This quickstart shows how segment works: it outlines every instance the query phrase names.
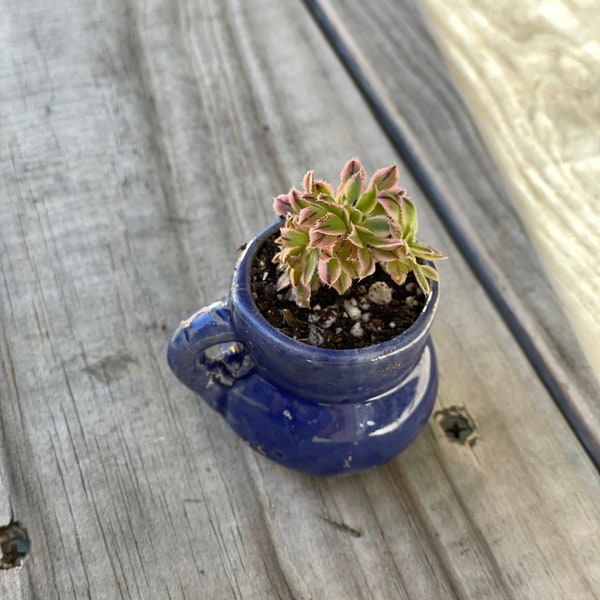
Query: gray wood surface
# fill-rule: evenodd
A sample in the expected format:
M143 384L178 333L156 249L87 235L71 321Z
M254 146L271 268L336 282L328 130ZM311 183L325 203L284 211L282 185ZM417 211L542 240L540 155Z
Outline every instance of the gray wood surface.
M463 96L512 192L515 208L520 215L596 376L600 381L600 262L589 258L600 256L600 160L600 46L598 42L600 11L597 4L586 0L555 0L550 3L528 0L519 2L483 3L471 0L419 0L431 28ZM555 248L566 245L568 261ZM479 52L470 51L476 42Z
M334 25L368 80L437 183L460 226L490 270L507 303L548 370L565 409L596 459L600 460L600 372L596 289L600 283L594 259L600 238L597 220L598 177L593 158L600 128L592 108L599 98L593 83L600 72L598 59L588 41L596 32L593 8L585 9L559 0L539 18L542 11L538 2L490 4L457 0L451 3L435 0L368 3L352 0L318 0L318 4ZM567 56L580 64L580 87L558 92L557 72L567 77L563 63ZM431 20L439 41L459 80L456 87L427 28ZM487 140L504 166L502 178L480 136L479 125L487 134ZM462 101L461 90L468 94L473 118ZM430 18L425 22L418 9L423 6ZM573 21L586 23L579 35ZM569 26L564 28L561 18L570 14ZM579 339L571 323L578 325Z
M442 371L437 408L464 404L477 425L475 446L451 443L434 418L404 455L384 467L348 478L318 479L286 471L249 450L202 401L180 385L169 370L164 356L170 332L184 315L225 293L238 246L272 220L271 197L299 181L308 167L333 180L346 158L358 154L370 170L398 159L307 12L299 3L274 3L269 0L108 2L32 2L2 2L0 96L0 422L0 525L14 518L27 527L32 543L31 559L19 570L0 571L0 597L10 600L68 598L300 598L596 598L600 596L598 474L407 174L402 179L421 208L423 236L453 257L442 265L442 305L433 331Z

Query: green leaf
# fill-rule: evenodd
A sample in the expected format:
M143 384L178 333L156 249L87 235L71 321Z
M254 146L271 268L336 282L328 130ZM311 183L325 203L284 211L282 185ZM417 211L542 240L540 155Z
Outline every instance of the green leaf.
M396 284L401 285L404 283L408 274L412 269L411 265L405 260L396 260L388 262L384 266L385 270L390 276Z
M418 231L418 223L416 207L412 201L408 198L402 198L401 201L402 215L403 233L404 233L403 237L408 240L410 239L414 239Z
M294 287L294 298L297 305L304 308L310 308L311 287L309 285L305 285L300 282Z
M417 282L420 288L421 288L425 295L429 294L430 290L430 285L422 266L417 263L413 264L413 271Z
M420 268L423 273L427 278L432 280L439 281L439 275L436 269L428 265L420 265Z
M373 217L368 217L362 222L361 226L367 229L371 232L378 238L384 238L390 235L390 226L388 218L384 216L375 216Z
M286 247L305 247L309 244L310 238L308 233L309 232L289 227L283 227L280 231L281 246Z
M354 205L357 201L361 194L364 176L360 173L355 173L344 185L342 192L344 197L347 204Z
M353 244L358 247L366 247L367 245L363 240L358 228L356 225L352 224L350 233L346 238Z
M332 287L338 292L338 294L342 295L351 287L352 283L352 277L346 272L342 271L339 277L335 283Z
M306 207L308 204L303 194L299 190L292 188L288 195L290 204L294 213L299 213L301 209Z
M413 254L417 257L427 260L440 260L445 258L441 251L435 249L428 245L415 242L410 243L410 248Z
M360 197L357 202L355 206L358 210L365 214L370 214L377 205L377 190L374 186L370 186Z
M305 286L309 286L318 264L319 260L319 251L315 249L308 252L304 255L303 260L301 275L301 281Z
M334 192L332 186L328 183L324 181L320 180L315 180L313 187L314 193L321 194L332 197L334 196Z
M375 260L371 251L369 248L355 248L355 256L356 258L354 262L357 276L360 279L364 278L374 273L376 266Z
M317 221L314 226L314 230L323 233L331 235L339 235L347 233L347 227L343 220L334 214L330 213L324 216Z

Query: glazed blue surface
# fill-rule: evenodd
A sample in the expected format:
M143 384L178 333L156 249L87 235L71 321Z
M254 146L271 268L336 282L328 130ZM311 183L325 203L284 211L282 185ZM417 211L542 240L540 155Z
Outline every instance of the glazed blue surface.
M266 321L253 302L250 289L250 268L257 248L281 223L275 223L254 239L240 258L233 277L229 296L201 309L183 322L173 335L168 351L169 366L181 381L204 398L253 449L285 466L316 475L335 475L354 472L386 462L404 450L424 426L432 410L437 390L437 367L434 351L428 335L437 304L439 286L433 281L432 291L420 317L407 331L390 341L358 350L327 350L298 342L284 335Z

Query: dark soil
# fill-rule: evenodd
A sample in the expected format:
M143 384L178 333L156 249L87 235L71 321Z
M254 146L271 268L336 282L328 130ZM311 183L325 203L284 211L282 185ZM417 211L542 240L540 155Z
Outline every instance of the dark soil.
M335 290L323 286L311 296L311 309L299 308L292 299L289 289L277 291L276 286L279 275L277 265L273 264L272 258L277 251L274 234L260 249L255 258L251 275L252 292L257 306L265 318L274 326L293 339L315 346L332 349L344 349L361 348L390 340L408 328L422 311L426 299L411 273L404 285L398 286L379 266L373 275L353 284L345 295L340 297ZM372 298L383 301L374 294L377 287L383 287L389 296L385 283L391 290L391 300L385 304L374 302Z

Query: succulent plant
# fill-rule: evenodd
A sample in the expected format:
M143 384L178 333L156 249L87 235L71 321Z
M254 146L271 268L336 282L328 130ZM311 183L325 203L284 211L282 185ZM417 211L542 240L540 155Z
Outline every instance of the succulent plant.
M426 295L430 290L429 280L439 279L436 270L423 262L445 258L441 252L416 240L418 225L416 208L403 189L398 186L398 170L395 164L376 171L366 186L366 171L358 159L350 159L342 169L339 186L335 192L329 183L314 179L314 171L307 172L304 178L302 192L294 188L287 194L280 195L274 199L274 211L286 218L276 242L279 249L273 260L280 265L281 273L278 283L278 290L292 286L296 305L309 308L311 293L323 284L332 287L341 295L351 287L353 280L366 277L374 272L378 262L398 285L402 284L410 272L414 273L417 283Z

